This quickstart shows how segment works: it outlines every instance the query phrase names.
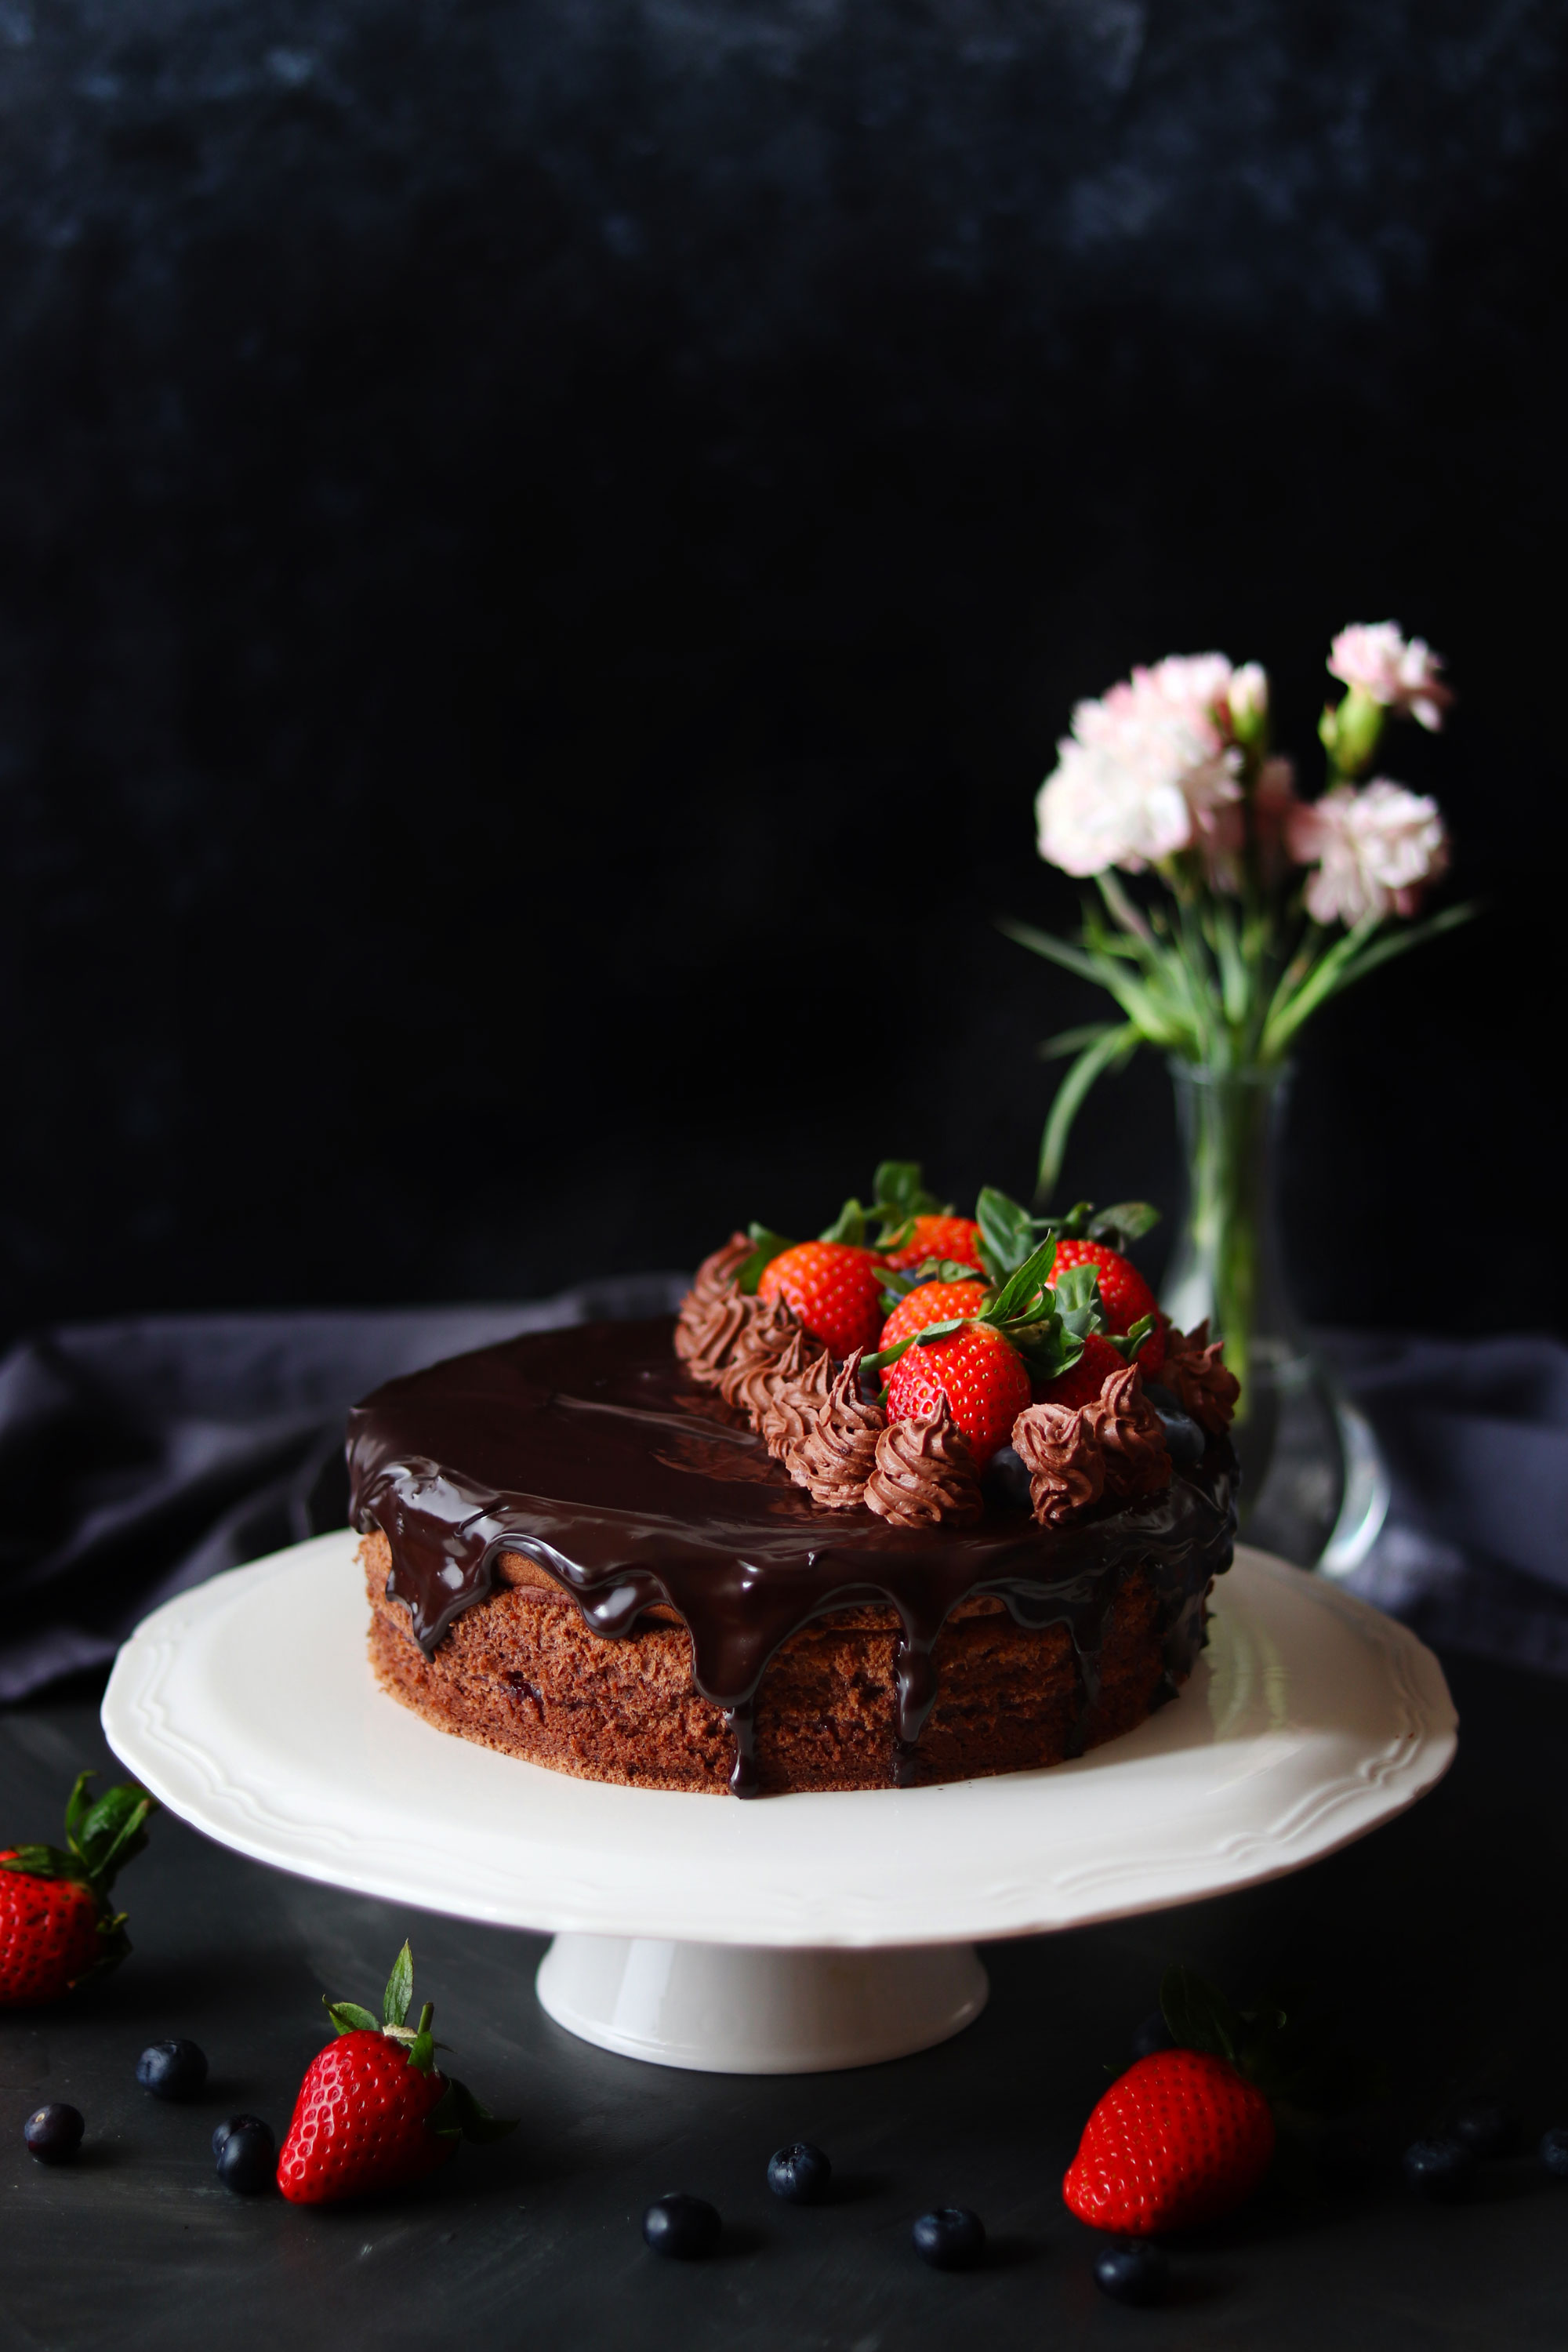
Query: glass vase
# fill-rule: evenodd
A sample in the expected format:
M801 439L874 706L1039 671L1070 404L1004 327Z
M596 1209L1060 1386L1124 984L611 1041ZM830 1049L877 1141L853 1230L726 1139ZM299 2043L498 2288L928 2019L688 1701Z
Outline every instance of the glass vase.
M1387 1515L1389 1486L1368 1423L1342 1396L1326 1368L1308 1346L1291 1305L1279 1244L1276 1171L1290 1085L1289 1064L1258 1068L1215 1068L1173 1058L1172 1068L1188 1184L1185 1219L1175 1244L1161 1304L1179 1328L1189 1330L1206 1318L1242 1388L1233 1433L1242 1469L1241 1530L1244 1538L1305 1568L1346 1574L1364 1558Z

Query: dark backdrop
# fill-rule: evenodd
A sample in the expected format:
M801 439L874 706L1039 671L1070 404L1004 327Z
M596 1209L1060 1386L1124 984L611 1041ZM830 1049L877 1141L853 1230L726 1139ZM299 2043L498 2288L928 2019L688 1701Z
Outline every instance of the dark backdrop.
M1026 1190L1048 1083L1031 1045L1096 1002L994 935L996 909L1068 922L1074 894L1034 859L1030 799L1075 698L1164 650L1220 647L1273 668L1287 730L1310 749L1330 632L1391 614L1447 651L1463 701L1445 740L1397 740L1391 772L1439 791L1457 829L1461 884L1492 898L1489 925L1394 970L1320 1024L1302 1059L1288 1210L1306 1305L1342 1320L1540 1324L1563 1316L1561 1262L1542 1224L1556 1191L1563 740L1564 8L1535 0L0 0L0 1316L6 1325L158 1306L522 1295L595 1271L686 1262L743 1215L812 1229L886 1150L919 1154L961 1200L984 1177ZM1163 1075L1150 1062L1093 1100L1068 1172L1072 1192L1173 1194L1176 1169Z

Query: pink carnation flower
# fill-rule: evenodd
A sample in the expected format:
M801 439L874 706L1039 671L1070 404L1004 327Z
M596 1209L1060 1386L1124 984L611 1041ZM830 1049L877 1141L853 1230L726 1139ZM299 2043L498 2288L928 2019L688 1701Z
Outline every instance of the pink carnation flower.
M1332 640L1326 666L1330 673L1385 708L1412 716L1429 731L1440 730L1444 710L1452 700L1452 691L1441 678L1442 660L1420 638L1405 641L1397 624L1351 625Z
M1318 922L1352 925L1372 913L1411 915L1418 908L1423 889L1445 871L1448 861L1448 837L1435 801L1380 777L1358 791L1348 784L1338 784L1313 803L1295 805L1286 820L1286 840L1293 859L1318 867L1305 885L1306 908Z
M1216 654L1167 659L1112 688L1103 698L1076 706L1070 736L1058 744L1058 764L1040 789L1037 803L1039 854L1072 875L1086 877L1117 866L1134 872L1214 836L1222 811L1239 795L1240 754L1226 738L1216 716L1235 674L1226 657Z

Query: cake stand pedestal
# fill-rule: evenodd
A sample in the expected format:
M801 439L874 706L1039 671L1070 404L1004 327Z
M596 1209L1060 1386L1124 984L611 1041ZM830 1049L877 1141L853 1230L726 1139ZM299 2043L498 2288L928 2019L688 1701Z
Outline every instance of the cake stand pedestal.
M170 1810L228 1847L308 1877L410 1906L555 1935L536 1979L542 2006L566 2030L626 2056L708 2071L782 2074L871 2063L931 2046L973 2021L987 1996L975 1941L1055 1930L1227 1892L1298 1868L1370 1832L1430 1790L1453 1759L1456 1718L1437 1663L1409 1632L1339 1589L1244 1548L1215 1592L1211 1644L1182 1696L1128 1736L1057 1769L928 1789L795 1795L747 1801L577 1781L442 1734L378 1688L365 1659L366 1603L353 1537L345 1530L221 1576L154 1612L120 1652L104 1699L103 1724L112 1748Z
M906 2055L950 2038L976 2018L989 1995L986 1973L969 1943L884 1950L799 1950L567 1934L555 1936L535 1977L539 2000L555 2021L587 2041L627 2056L702 2071L769 2074L831 2071Z

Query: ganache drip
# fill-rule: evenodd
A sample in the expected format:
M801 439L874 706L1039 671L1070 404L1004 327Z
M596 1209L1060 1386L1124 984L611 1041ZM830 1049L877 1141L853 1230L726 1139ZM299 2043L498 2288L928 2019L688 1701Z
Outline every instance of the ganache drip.
M502 1552L524 1555L572 1598L593 1631L611 1640L631 1633L651 1608L671 1609L689 1630L696 1689L726 1713L733 1740L735 1793L755 1791L752 1701L770 1658L795 1632L837 1609L889 1606L898 1617L895 1776L906 1779L937 1688L933 1647L954 1606L976 1595L994 1595L1024 1628L1068 1627L1080 1676L1079 1736L1098 1690L1098 1656L1121 1573L1140 1565L1154 1583L1168 1672L1184 1675L1202 1644L1203 1597L1211 1577L1228 1568L1235 1528L1235 1457L1223 1439L1163 1491L1058 1529L1040 1527L1026 1508L993 1502L973 1525L900 1528L867 1510L824 1509L771 1458L762 1439L691 1378L671 1351L671 1318L645 1323L570 1327L479 1351L389 1383L353 1411L348 1444L353 1518L361 1530L381 1529L393 1554L386 1592L408 1608L414 1635L431 1654L458 1613L489 1597ZM850 1386L835 1384L815 1426L856 1451L868 1433ZM789 1343L785 1325L771 1360Z

